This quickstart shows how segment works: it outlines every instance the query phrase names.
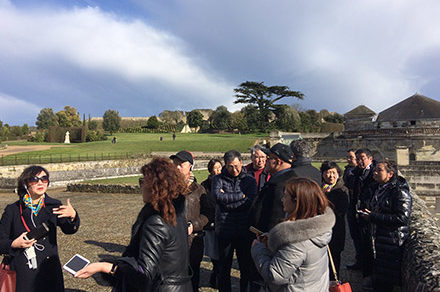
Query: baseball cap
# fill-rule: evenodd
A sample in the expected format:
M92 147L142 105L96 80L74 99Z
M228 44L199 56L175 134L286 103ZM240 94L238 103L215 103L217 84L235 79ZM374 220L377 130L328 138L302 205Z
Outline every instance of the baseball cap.
M184 150L170 156L170 159L178 158L180 160L184 162L187 161L192 165L194 164L193 155L189 152Z
M289 146L281 143L278 143L269 149L263 149L263 152L267 155L271 154L275 154L278 157L285 162L290 163L292 163L293 155L293 154Z

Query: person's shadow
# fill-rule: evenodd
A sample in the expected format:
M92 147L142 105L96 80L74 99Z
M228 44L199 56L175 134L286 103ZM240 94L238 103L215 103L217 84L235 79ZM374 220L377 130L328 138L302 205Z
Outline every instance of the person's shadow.
M98 254L99 261L109 262L111 263L115 262L117 258L119 258L122 253L125 249L124 245L106 242L100 242L92 240L86 240L85 243L98 246L104 249L105 251L115 253L119 253L118 256L110 254ZM102 273L96 273L92 277L98 285L103 286L113 286L114 282L114 278L108 274ZM76 292L76 290L73 290L69 292ZM77 292L82 291L81 289Z

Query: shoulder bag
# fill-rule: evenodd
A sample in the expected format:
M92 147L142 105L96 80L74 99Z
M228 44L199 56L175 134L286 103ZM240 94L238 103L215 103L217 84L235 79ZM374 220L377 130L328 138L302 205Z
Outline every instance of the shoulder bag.
M350 285L348 282L342 283L342 282L338 280L336 269L334 265L333 259L331 253L329 246L327 246L328 253L332 269L332 270L334 274L335 281L330 281L329 290L329 292L352 292L352 290Z

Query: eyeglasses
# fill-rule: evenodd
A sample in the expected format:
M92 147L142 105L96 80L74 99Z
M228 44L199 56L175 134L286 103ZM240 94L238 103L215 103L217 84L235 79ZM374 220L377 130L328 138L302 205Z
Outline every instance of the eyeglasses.
M48 176L44 176L40 177L34 176L29 179L29 184L34 185L38 183L40 181L45 184L49 183L49 178Z

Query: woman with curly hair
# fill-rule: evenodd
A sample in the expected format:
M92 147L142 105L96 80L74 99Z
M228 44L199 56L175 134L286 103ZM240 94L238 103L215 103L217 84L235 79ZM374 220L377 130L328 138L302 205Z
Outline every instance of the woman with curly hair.
M87 278L96 273L101 272L113 275L116 279L116 285L114 291L177 291L188 292L192 291L191 278L189 274L187 225L185 217L185 198L182 194L186 191L185 181L182 175L168 158L154 158L151 162L142 167L141 171L144 177L140 181L145 205L140 212L132 228L132 233L130 243L121 257L113 263L104 262L92 263L76 273L74 277Z
M267 235L259 236L258 240L254 240L251 251L255 264L265 283L266 291L296 291L327 292L329 288L329 275L327 249L326 247L330 241L332 234L332 228L335 222L335 217L333 211L328 205L328 200L316 182L306 178L293 177L286 182L284 194L282 200L283 208L287 215L284 221L274 226Z

